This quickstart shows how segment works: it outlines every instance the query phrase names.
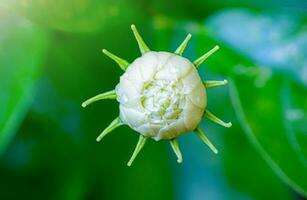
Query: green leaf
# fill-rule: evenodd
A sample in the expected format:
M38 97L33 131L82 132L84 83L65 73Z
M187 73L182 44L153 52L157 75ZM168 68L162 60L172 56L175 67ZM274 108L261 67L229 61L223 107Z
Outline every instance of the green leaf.
M247 77L235 78L231 80L233 84L230 88L232 102L237 114L237 116L243 128L250 140L255 146L258 151L279 176L285 182L298 192L305 195L307 186L304 177L301 175L307 173L305 162L300 159L303 155L294 149L289 137L289 133L285 127L285 117L281 109L281 101L280 97L282 88L282 79L278 77L271 78L262 88L255 88L254 83L255 79Z
M288 12L257 13L247 10L228 10L214 15L206 21L205 26L209 34L218 40L223 42L223 44L238 52L243 56L250 59L256 66L264 66L280 73L286 73L289 78L302 84L307 86L307 60L305 54L307 50L307 31L305 27L307 16L299 12L294 13Z
M33 25L29 21L11 14L1 9L0 10L0 24L1 28L0 37L0 81L1 79L0 89L1 93L0 98L0 154L3 152L13 137L24 117L30 104L34 94L34 88L38 75L38 73L42 65L41 63L43 54L46 44L46 33Z
M241 60L231 56L225 57L223 68L229 68L226 72L231 78L231 98L239 120L248 137L262 156L273 169L281 179L302 195L307 196L307 183L302 175L307 173L306 149L302 148L307 146L306 123L303 122L306 115L306 95L306 66L307 60L303 54L307 48L307 32L303 29L305 18L296 14L285 13L269 14L257 14L244 10L224 11L212 17L206 22L206 28L213 37L229 47L233 51L239 52L247 60ZM208 66L213 69L217 66L210 62ZM207 30L203 36L208 37ZM224 56L228 50L224 49ZM294 117L296 122L292 122Z
M117 26L123 25L127 26L133 23L139 22L142 18L143 13L139 5L135 2L120 0L114 0L110 1L106 0L63 0L14 0L15 1L7 0L2 1L3 5L24 16L34 22L47 27L63 31L74 32L96 32L103 28L106 30L107 28L111 29Z
M285 127L288 133L288 137L290 142L294 149L300 157L300 160L307 165L306 161L307 159L307 149L303 146L307 144L307 128L306 124L307 120L307 100L306 96L307 92L307 89L301 86L294 83L287 81L283 81L283 88L281 92L281 99L283 114L285 117L284 124L285 122Z
M223 145L224 151L224 160L225 170L229 183L236 187L237 189L254 197L254 199L268 199L269 197L273 199L293 199L293 193L273 172L273 171L262 158L256 149L251 145L247 137L245 137L243 132L238 123L237 124L235 120L234 126L230 130L226 130L222 133L224 136L224 141Z

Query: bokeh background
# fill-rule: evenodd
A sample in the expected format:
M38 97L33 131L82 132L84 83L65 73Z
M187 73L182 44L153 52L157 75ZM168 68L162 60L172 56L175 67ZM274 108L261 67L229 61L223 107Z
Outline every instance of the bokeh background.
M229 199L306 199L307 193L307 2L303 0L229 0L225 1L207 0L147 0L0 0L0 200L19 199L39 199L76 200L80 199L141 200L171 199L178 200ZM168 142L149 141L131 168L125 166L138 140L138 134L124 126L117 129L100 143L95 142L96 137L118 114L118 102L109 100L100 101L83 110L80 105L82 101L99 93L113 89L116 85L122 72L116 64L101 53L101 49L105 48L130 61L141 55L130 29L131 23L135 24L152 50L174 51L188 33L194 34L183 55L193 60L217 44L221 46L220 50L206 61L199 70L203 79L210 80L227 78L231 84L225 87L213 88L208 91L208 108L222 118L233 122L233 128L226 129L204 119L201 124L207 135L220 151L216 156L192 133L186 134L179 139L185 162L179 166Z

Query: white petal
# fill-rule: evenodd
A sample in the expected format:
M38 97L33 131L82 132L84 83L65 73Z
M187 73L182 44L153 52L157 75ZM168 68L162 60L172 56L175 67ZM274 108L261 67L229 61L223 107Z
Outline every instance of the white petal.
M153 78L157 70L158 62L157 53L155 52L148 52L141 57L134 61L136 62L135 64L138 69L139 67L140 73L142 75L143 79L144 82L151 81Z
M158 79L176 80L181 78L187 74L190 70L193 65L191 62L184 58L175 54L172 54L166 61L165 63L160 70L161 71L158 71L155 77Z
M198 73L193 64L188 60L172 53L164 52L148 52L130 64L124 75L120 78L120 82L116 88L116 92L120 103L120 116L124 123L129 125L133 129L139 132L145 136L151 137L156 140L165 139L171 139L187 132L195 129L198 125L201 119L206 106L206 92ZM143 106L141 100L145 100ZM143 86L148 83L148 87Z
M150 123L144 123L144 124L136 128L136 131L147 137L154 137L154 132L151 127Z
M156 137L155 139L157 140L164 139L171 139L175 138L180 135L187 132L188 131L186 127L185 126L184 120L183 118L179 118L178 120L171 124L162 128L161 129L159 133Z
M126 80L123 76L120 78L120 82L116 87L117 100L122 104L128 107L135 107L139 108L141 106L140 103L140 94L137 90L133 83L127 79Z
M120 117L124 123L128 125L132 128L135 129L140 126L147 122L146 117L146 116L144 112L141 112L137 110L132 108L128 108L122 105L120 105Z
M204 109L202 109L196 106L188 99L187 99L184 110L182 111L184 112L183 115L185 127L188 129L186 130L193 130L197 127L201 120L203 113L204 113Z
M140 68L135 65L131 64L127 69L124 75L123 76L131 82L137 90L138 92L142 92L141 91L143 87L144 80L140 72Z
M184 91L185 93L189 93L191 91L197 86L200 84L202 84L201 80L197 71L194 67L191 67L190 71L185 75L187 76L184 76L181 80L184 86Z
M206 100L206 92L205 88L202 83L199 83L191 92L187 94L187 98L196 106L202 109L205 109L207 101Z

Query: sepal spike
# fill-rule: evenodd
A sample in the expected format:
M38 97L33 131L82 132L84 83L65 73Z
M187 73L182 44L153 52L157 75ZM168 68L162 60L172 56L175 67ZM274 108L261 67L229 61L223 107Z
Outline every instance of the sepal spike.
M219 47L217 44L216 46L197 59L193 62L196 68L200 67L198 66L200 65L210 56L219 49Z
M123 71L127 70L126 69L129 65L129 63L125 60L117 56L105 49L103 49L102 52L107 56L116 62Z
M85 107L94 102L105 99L116 99L117 96L115 90L111 90L113 91L110 91L103 93L97 95L87 100L82 103L82 107Z
M138 142L132 155L130 159L127 164L127 166L129 166L130 167L137 156L141 150L144 146L146 142L147 138L146 138L142 135L140 134Z
M210 120L218 124L227 128L230 128L232 125L232 123L230 122L227 123L223 121L209 111L207 109L205 112L205 116Z
M108 127L105 128L101 134L97 137L96 141L99 142L101 141L104 136L105 136L113 130L118 127L122 125L123 125L123 124L119 117L118 117L112 121L108 126Z
M133 24L132 23L131 28L136 39L140 50L141 52L141 54L145 54L145 53L150 51L150 50L146 44L143 39L140 35L135 25Z
M204 84L206 88L208 88L220 86L226 85L228 82L225 78L223 81L203 81Z
M215 147L206 136L204 132L198 127L197 127L195 131L194 131L207 146L216 154L218 153L218 151Z
M182 155L180 150L179 148L178 141L176 139L172 139L171 141L170 139L170 143L173 150L177 157L177 161L178 163L182 163L183 161Z
M176 50L175 53L176 54L181 56L183 53L192 35L192 34L189 33L184 40Z

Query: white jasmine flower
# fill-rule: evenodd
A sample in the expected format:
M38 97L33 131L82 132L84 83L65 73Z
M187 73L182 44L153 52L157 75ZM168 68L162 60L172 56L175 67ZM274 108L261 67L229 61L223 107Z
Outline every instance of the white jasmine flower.
M113 121L98 137L96 141L99 141L106 135L118 126L127 125L134 130L140 133L140 138L132 156L128 163L129 167L146 142L147 138L152 138L157 141L163 139L169 140L179 163L183 162L181 153L178 146L177 137L188 132L193 131L217 154L216 149L201 130L198 126L202 118L206 116L213 121L225 127L230 127L232 123L226 123L219 119L206 109L207 101L206 92L206 88L222 85L226 85L227 81L202 81L197 71L197 67L207 58L220 47L216 46L204 55L192 62L181 56L184 50L191 37L190 33L174 53L151 51L147 46L139 34L135 26L133 24L131 27L138 43L142 56L133 61L131 64L104 49L102 52L118 63L121 68L126 72L121 76L119 83L114 90L98 95L84 102L82 105L84 107L93 102L103 99L115 99L119 102L120 116Z

